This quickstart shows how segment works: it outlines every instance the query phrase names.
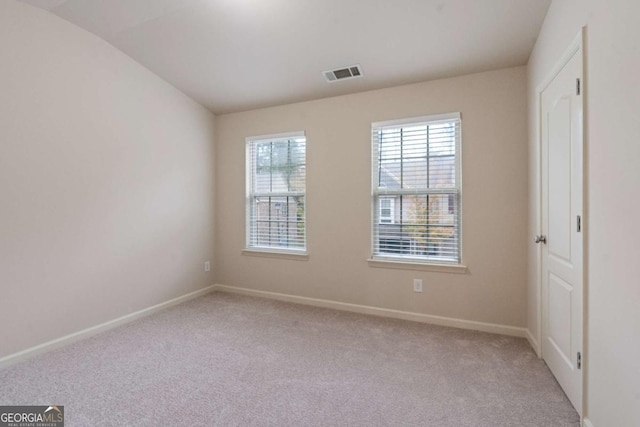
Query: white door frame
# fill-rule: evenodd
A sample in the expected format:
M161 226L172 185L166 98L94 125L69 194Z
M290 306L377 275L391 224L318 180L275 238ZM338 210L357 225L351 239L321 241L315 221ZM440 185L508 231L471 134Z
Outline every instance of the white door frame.
M582 142L583 148L583 209L582 227L583 237L583 317L582 321L583 341L582 388L582 418L586 413L586 371L588 367L587 332L587 313L588 309L587 302L587 242L588 236L586 232L588 220L587 201L586 157L585 142L587 138L587 126L585 82L586 75L585 70L586 55L584 50L586 33L586 27L582 27L580 31L561 56L546 79L536 88L537 114L537 128L538 134L536 152L537 156L536 173L536 201L537 205L536 220L536 235L542 234L542 172L542 95L544 91L578 51L582 51L583 69L581 85L581 89L583 104ZM542 286L542 246L538 245L536 252L537 267L536 272L536 292L538 296L536 345L534 349L540 359L542 355L542 313L543 309Z

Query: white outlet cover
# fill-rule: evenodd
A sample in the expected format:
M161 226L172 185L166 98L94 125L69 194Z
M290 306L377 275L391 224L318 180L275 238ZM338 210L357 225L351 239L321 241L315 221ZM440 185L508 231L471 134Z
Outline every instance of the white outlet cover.
M210 261L206 261L204 264L204 268L205 272L209 272L211 268Z
M414 292L422 292L423 288L423 281L420 279L414 279L413 282L413 288Z

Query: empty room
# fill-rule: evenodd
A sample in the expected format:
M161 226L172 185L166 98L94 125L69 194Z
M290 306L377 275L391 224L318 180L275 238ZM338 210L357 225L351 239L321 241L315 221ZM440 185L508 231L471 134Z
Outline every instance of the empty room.
M640 1L631 0L1 0L0 5L0 426L535 426L640 427L640 143Z

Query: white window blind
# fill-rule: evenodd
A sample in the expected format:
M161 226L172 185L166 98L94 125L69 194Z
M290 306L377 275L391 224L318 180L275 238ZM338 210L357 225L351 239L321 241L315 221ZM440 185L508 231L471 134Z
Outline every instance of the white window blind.
M306 252L305 194L306 190L306 139L303 132L289 134L247 138L247 248L252 249L279 252Z
M393 259L411 261L461 263L460 211L461 201L460 158L461 136L461 123L459 113L372 124L372 204L373 208L372 255L374 259Z

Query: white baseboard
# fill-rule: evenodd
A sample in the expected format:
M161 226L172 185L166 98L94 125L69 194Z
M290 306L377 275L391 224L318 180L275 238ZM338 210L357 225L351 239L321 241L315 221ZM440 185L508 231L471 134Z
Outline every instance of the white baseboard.
M431 324L492 333L527 338L527 331L525 328L473 321L461 319L381 308L347 303L330 300L311 298L286 294L262 291L244 288L215 284L214 290L219 291L266 298L283 301L358 313L413 321Z
M541 353L539 344L538 342L529 329L527 327L526 332L526 337L529 343L539 358L540 356L541 358Z
M4 357L0 358L0 369L7 367L38 355L136 320L170 307L201 296L213 291L228 292L314 306L358 313L458 328L527 338L535 350L538 344L527 329L523 328L440 316L346 303L342 302L291 295L216 284L173 299L68 335L52 340ZM584 426L592 427L589 423Z
M585 418L583 420L583 427L594 427L594 426L589 419Z
M212 285L204 288L167 301L103 323L35 346L13 354L0 358L0 369L5 368L9 366L35 356L89 337L94 335L136 320L170 307L204 295L215 290L216 286Z

